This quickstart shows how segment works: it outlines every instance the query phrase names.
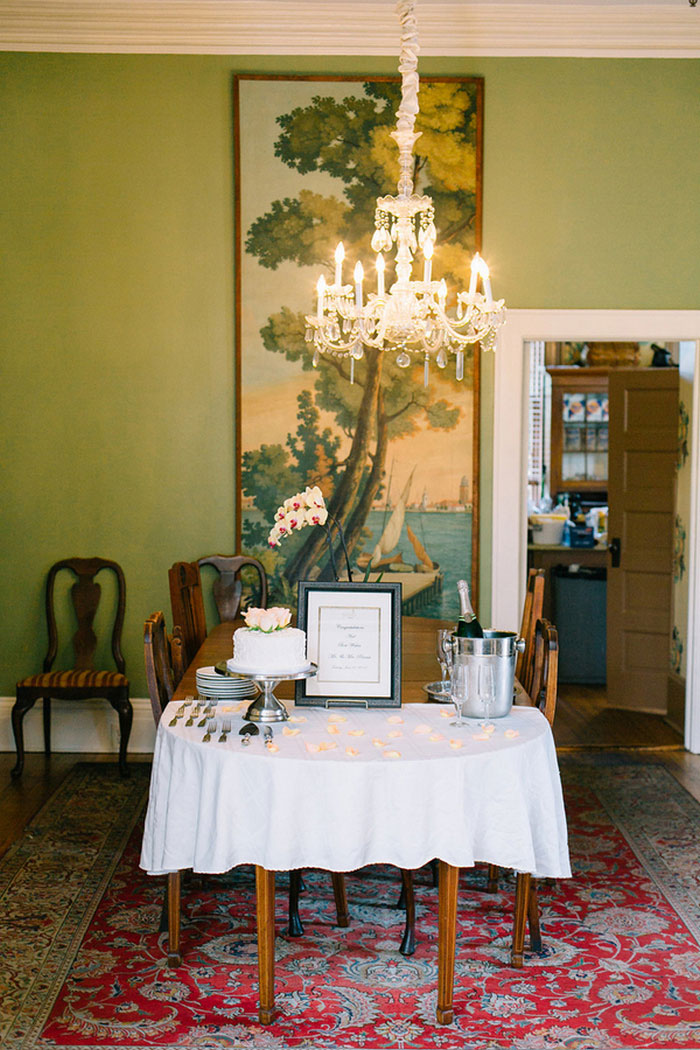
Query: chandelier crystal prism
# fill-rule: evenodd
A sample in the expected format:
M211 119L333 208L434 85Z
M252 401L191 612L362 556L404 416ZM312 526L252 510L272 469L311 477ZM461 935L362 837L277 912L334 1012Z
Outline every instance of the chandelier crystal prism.
M424 362L424 382L427 387L430 361L444 369L451 354L456 358L456 379L464 378L464 348L478 342L484 350L494 350L498 331L505 320L504 300L493 300L488 267L477 252L472 262L468 291L449 292L445 281L433 279L432 260L437 237L432 198L414 193L414 146L421 133L413 130L419 109L417 59L419 49L414 0L399 0L396 7L401 27L401 48L400 53L401 95L396 128L391 134L399 150L399 176L396 196L378 197L371 246L376 255L376 291L364 296L364 269L359 261L354 268L353 283L343 284L344 244L336 247L333 284L322 275L317 282L317 313L306 316L306 341L314 346L314 367L323 354L350 359L350 382L354 376L354 363L362 358L366 348L395 353L396 365L407 369L416 359ZM387 291L385 287L385 253L395 250L395 281ZM422 280L413 280L413 267L418 251L423 255Z

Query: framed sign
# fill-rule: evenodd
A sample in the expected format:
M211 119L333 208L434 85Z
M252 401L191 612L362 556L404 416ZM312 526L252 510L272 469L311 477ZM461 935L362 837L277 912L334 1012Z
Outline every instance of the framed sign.
M298 603L297 626L307 632L307 658L318 667L316 676L296 683L295 703L300 706L360 705L371 707L401 707L401 583L370 584L300 582Z
M256 556L265 564L273 604L291 604L298 580L332 578L322 529L303 529L271 551L266 542L281 495L317 485L345 531L354 580L376 579L388 571L403 584L403 614L449 619L459 616L457 580L467 577L476 603L478 578L479 488L479 350L467 348L463 381L457 381L454 367L432 368L425 388L422 358L402 370L392 354L368 348L350 380L350 362L324 354L314 367L313 347L305 341L305 315L315 308L319 274L332 281L335 246L343 241L347 276L359 260L368 268L376 256L370 246L377 197L396 193L397 151L392 138L401 91L398 78L277 77L245 75L234 78L237 497L236 549ZM464 287L474 252L481 248L481 212L483 79L421 77L414 187L433 198L438 235L433 266L451 287ZM387 252L387 287L394 279L394 261Z

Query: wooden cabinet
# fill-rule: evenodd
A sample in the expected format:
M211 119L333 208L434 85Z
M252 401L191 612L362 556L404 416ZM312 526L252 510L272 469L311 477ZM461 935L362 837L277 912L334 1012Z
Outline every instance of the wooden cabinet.
M546 369L552 380L551 401L550 492L553 497L560 492L601 492L607 490L608 472L608 435L609 427L608 382L609 369L601 367L585 367L551 366Z

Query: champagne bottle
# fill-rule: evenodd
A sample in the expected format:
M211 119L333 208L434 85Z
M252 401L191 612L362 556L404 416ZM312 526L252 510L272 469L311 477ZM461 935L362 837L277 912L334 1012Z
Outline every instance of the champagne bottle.
M459 580L457 584L459 596L461 612L456 631L457 637L478 638L483 638L483 630L477 618L470 601L468 585L465 580Z

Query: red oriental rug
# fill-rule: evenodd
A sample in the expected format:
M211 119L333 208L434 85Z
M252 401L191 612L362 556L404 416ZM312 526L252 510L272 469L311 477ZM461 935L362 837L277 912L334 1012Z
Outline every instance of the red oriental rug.
M148 878L138 867L142 814L148 786L148 766L132 766L132 778L123 782L111 766L85 764L77 767L0 864L0 1045L7 1050L48 1050L93 1047L109 1050L282 1050L286 1048L431 1050L435 1048L571 1048L698 1048L700 1044L700 807L663 768L607 757L605 767L586 756L562 762L575 878L540 886L544 952L528 956L523 971L507 965L513 898L511 880L496 894L485 893L480 870L463 873L460 889L454 1025L435 1025L437 897L427 870L417 875L418 949L410 960L398 954L404 915L394 907L400 882L396 870L379 866L348 876L350 928L335 928L331 879L322 872L306 872L302 907L305 935L297 940L286 937L286 879L279 875L276 983L278 1019L266 1028L257 1021L257 967L252 869L241 868L223 877L192 877L186 882L183 903L183 967L168 971L159 926L163 880Z

